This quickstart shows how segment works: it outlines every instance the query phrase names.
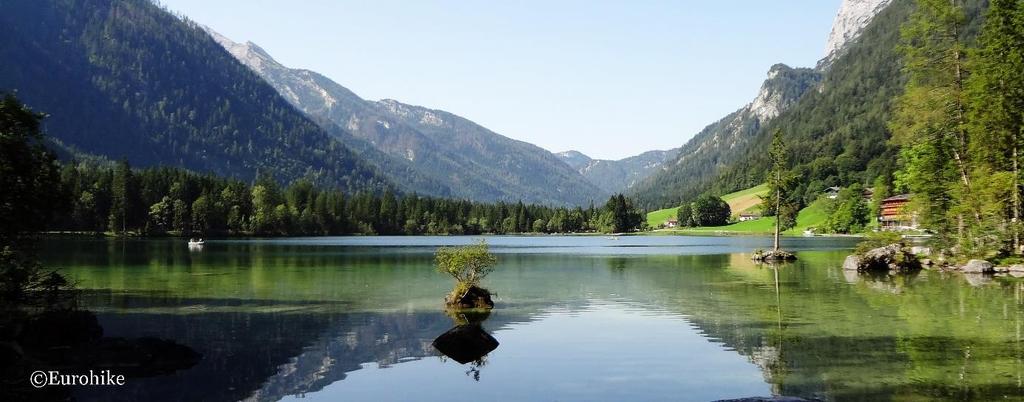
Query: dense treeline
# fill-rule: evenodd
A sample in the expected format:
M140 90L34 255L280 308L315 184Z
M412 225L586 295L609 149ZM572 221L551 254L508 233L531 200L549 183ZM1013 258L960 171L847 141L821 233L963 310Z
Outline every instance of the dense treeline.
M976 42L964 34L970 23L970 9L960 0L918 0L915 12L903 28L901 52L908 79L904 92L896 101L890 127L893 132L893 142L900 147L899 165L894 184L897 189L913 193L912 208L923 226L938 232L937 245L944 251L957 257L988 258L1020 253L1020 220L1021 216L1020 159L1021 138L1024 134L1024 0L992 0L985 15L985 22Z
M243 234L270 235L385 234L426 234L535 233L625 232L640 229L645 216L622 195L613 196L604 207L555 208L541 205L517 203L483 203L409 195L397 196L389 191L380 196L368 191L348 195L342 191L321 189L308 180L297 180L284 188L265 174L251 184L241 181L168 168L131 169L127 162L123 161L111 166L83 163L63 165L60 172L61 193L66 206L51 226L51 230L148 234L219 235Z
M554 207L518 202L479 203L468 201L365 191L351 193L337 189L326 189L302 178L283 187L270 174L262 174L252 182L166 167L133 170L126 159L114 164L101 161L72 162L61 165L44 145L45 139L40 129L43 114L35 113L9 94L0 98L0 128L3 134L0 151L0 182L4 189L0 204L0 220L5 232L21 234L42 230L153 235L168 234L209 235L435 234L628 232L644 229L646 215L622 194L612 196L603 207ZM0 240L10 237L0 233Z

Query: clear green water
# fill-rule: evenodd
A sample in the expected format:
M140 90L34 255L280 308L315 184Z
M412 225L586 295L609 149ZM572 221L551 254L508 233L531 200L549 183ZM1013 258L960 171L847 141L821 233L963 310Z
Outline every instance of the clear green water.
M777 270L752 265L746 253L769 240L750 237L489 237L500 266L484 284L497 294L497 307L483 325L501 344L478 365L462 365L435 352L430 342L455 324L442 312L441 299L452 283L432 270L432 252L438 245L471 242L473 237L363 237L210 242L200 251L190 251L180 240L49 240L43 250L47 265L64 268L85 290L86 307L96 312L108 336L157 336L188 345L205 356L194 368L159 377L131 379L123 389L76 389L81 400L351 400L532 400L702 400L779 395L838 400L1024 400L1023 283L1013 278L970 277L926 271L913 276L859 275L841 271L840 264L854 242L845 239L787 238L787 247L798 251L800 261Z

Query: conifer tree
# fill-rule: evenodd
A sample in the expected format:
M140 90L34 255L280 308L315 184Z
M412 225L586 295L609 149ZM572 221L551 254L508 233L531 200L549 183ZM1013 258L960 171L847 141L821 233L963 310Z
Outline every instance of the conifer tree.
M1020 147L1021 137L1024 133L1024 7L1019 0L991 0L979 41L979 47L972 55L972 73L968 83L971 152L988 172L1010 172L1006 190L1010 199L1010 226L1012 249L1016 254L1020 252L1020 229L1021 207L1020 184Z
M768 173L767 182L769 189L768 194L764 199L770 207L775 216L774 240L773 249L777 252L780 248L780 233L795 226L795 220L798 208L791 200L790 193L793 180L787 170L788 164L787 149L782 137L782 132L779 128L773 132L773 138L769 156L771 163L771 169Z

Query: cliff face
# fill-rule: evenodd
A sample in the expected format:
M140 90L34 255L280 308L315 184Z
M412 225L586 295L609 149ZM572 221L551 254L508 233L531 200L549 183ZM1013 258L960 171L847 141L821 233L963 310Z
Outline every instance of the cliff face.
M847 45L858 38L863 30L880 11L890 4L892 0L844 0L841 5L833 24L832 30L827 41L823 58L818 64L819 68L826 67L845 49Z

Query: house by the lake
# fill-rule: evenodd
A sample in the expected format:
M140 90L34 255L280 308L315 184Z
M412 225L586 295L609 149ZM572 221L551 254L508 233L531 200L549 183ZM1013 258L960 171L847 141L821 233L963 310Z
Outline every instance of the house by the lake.
M882 200L880 206L880 215L878 218L881 230L914 230L918 228L916 217L912 212L907 210L907 206L912 196L908 194L903 194L890 197Z
M678 227L678 220L674 218L672 218L665 221L664 226L667 228L674 228Z

